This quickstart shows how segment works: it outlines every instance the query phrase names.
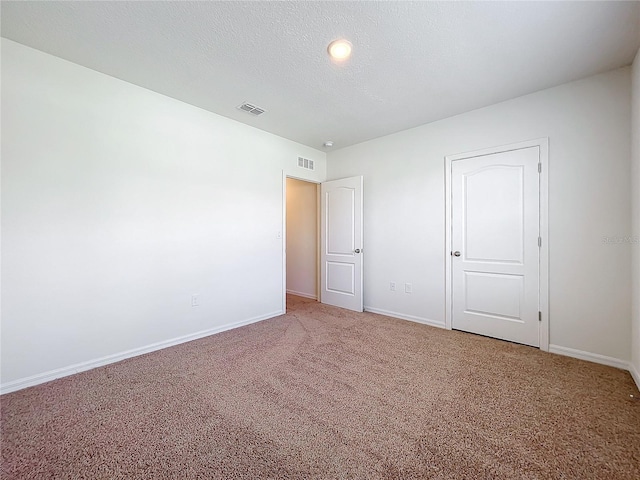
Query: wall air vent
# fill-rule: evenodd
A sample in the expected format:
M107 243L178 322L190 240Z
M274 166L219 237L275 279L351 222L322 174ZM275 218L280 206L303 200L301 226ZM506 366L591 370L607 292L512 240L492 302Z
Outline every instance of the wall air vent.
M298 166L305 169L314 170L314 161L312 160L301 157L298 157Z
M253 115L258 116L266 112L265 111L264 109L252 104L248 103L245 102L238 106L237 105L237 109L244 111Z

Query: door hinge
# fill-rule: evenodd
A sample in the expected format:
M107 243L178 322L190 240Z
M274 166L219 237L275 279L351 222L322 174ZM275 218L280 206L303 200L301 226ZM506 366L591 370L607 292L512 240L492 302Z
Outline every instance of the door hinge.
M541 247L542 245L542 239L539 235L538 240L538 246Z
M542 314L540 310L538 313L538 319L540 323L542 320Z
M542 166L541 162L539 163L538 164L538 172L541 173L542 171Z

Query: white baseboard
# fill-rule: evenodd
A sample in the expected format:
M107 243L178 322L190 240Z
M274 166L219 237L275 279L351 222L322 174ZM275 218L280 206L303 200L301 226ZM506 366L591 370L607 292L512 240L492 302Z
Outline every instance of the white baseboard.
M549 352L601 364L629 371L630 365L628 361L616 358L566 347L550 344L549 347Z
M287 289L285 293L290 294L306 298L311 298L309 299L317 300L317 295L314 295L306 293L296 291Z
M633 363L629 361L629 371L639 391L640 391L640 373Z
M376 308L367 306L363 309L368 312L379 314L391 317L405 320L423 324L440 328L445 328L444 322L439 322L425 318L416 316L403 314L399 313Z
M122 352L75 364L70 366L48 371L43 373L0 384L0 394L4 394L12 392L78 373L109 364L176 345L212 335L218 333L254 323L278 316L283 314L282 310L268 314L194 333Z

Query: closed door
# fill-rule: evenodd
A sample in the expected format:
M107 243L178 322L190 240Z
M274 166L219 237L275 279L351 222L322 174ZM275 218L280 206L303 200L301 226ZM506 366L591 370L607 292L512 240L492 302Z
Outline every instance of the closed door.
M362 278L362 195L363 177L359 176L321 183L321 302L359 312L363 311Z
M539 252L540 214L539 147L530 147L510 151L455 160L451 163L452 249L450 258L452 263L452 328L533 346L539 346Z

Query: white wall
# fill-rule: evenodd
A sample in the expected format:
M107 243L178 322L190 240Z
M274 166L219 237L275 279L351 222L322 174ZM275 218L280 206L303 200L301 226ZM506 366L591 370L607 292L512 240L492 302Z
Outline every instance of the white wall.
M318 240L317 221L317 184L288 178L286 188L286 201L287 205L286 220L286 284L287 292L311 298L317 298L317 244Z
M325 180L326 154L4 39L2 43L2 380L3 392L137 352L205 331L215 331L240 323L277 315L282 309L282 213L283 172L316 181ZM317 169L312 173L296 167L298 155L315 160ZM200 307L191 307L191 294L199 294Z
M632 372L637 385L640 389L640 49L633 64L632 75L632 158L633 165L632 182L632 209L632 240L631 244L632 254L633 284L632 282L633 299L632 322Z
M550 139L550 221L550 342L556 345L626 361L630 359L630 316L631 292L630 245L604 243L602 238L628 235L630 230L630 71L628 67L550 89L336 151L328 154L328 180L364 174L365 306L444 325L445 312L444 156L543 137ZM403 289L389 290L390 281L413 284L413 294L405 294Z

